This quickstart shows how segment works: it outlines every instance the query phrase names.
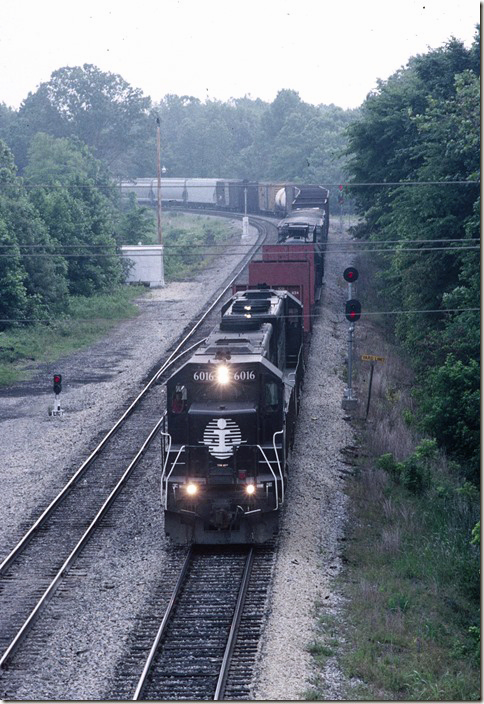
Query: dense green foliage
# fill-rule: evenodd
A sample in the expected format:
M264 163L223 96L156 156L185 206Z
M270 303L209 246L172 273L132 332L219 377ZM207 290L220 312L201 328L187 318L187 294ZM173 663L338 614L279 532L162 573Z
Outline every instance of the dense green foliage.
M92 65L60 68L26 98L17 112L0 104L0 228L2 296L0 302L0 329L22 322L35 321L68 310L70 295L92 295L114 289L123 278L123 268L116 251L117 245L153 242L155 224L150 212L137 206L134 199L121 200L116 185L120 179L156 175L156 116L160 119L162 135L162 157L168 176L238 178L329 183L341 180L343 172L344 129L354 118L356 111L346 111L334 106L313 106L303 102L295 91L282 90L271 104L247 98L226 102L208 101L204 103L190 96L166 95L158 106L118 75L103 72ZM187 233L173 233L181 239L175 252L173 240L167 240L167 274L190 269L195 250L183 245Z
M122 267L116 252L115 228L124 217L115 206L109 179L105 178L104 189L100 184L101 164L92 157L85 146L66 139L57 139L38 132L32 142L29 152L29 163L22 179L17 176L11 152L4 143L0 142L2 162L0 201L0 236L1 240L0 281L2 290L1 303L1 329L20 323L44 319L68 309L69 295L89 295L113 289L122 281Z
M465 477L479 480L480 343L479 200L480 156L480 68L479 37L478 33L470 50L454 38L441 48L411 59L406 67L379 85L362 106L360 118L349 127L350 169L354 183L394 184L390 186L353 186L350 190L365 221L354 230L357 236L383 242L396 241L390 253L382 257L382 273L379 283L386 310L409 311L395 317L394 332L411 357L418 375L417 395L420 399L420 423L460 465ZM414 185L393 185L408 182Z
M141 91L132 87L119 75L103 72L93 65L85 64L81 67L65 67L53 72L49 81L41 84L34 94L30 93L21 105L18 115L18 133L13 145L19 167L26 167L28 147L33 137L39 132L46 132L55 137L75 137L90 148L93 154L105 164L115 176L136 176L136 152L143 145L147 128L150 100L142 95Z
M167 95L156 108L160 116L163 139L163 159L168 175L247 178L255 180L311 182L333 184L342 180L344 163L341 154L345 146L344 130L355 117L358 111L344 110L334 105L315 106L303 102L296 91L282 89L271 104L247 98L232 100L227 103L212 101L203 103L192 97ZM146 175L154 175L154 166L148 163Z

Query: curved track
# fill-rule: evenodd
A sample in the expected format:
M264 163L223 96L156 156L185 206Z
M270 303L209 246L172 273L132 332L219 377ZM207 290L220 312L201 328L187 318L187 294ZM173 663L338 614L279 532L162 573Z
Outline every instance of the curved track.
M0 565L0 653L0 667L5 667L36 617L58 586L62 578L99 524L156 435L162 422L158 395L149 393L160 380L165 371L189 348L194 346L193 336L203 334L202 326L212 327L210 316L226 295L235 280L266 237L270 225L262 219L250 219L259 230L258 241L210 304L203 317L193 322L188 334L184 334L167 359L162 360L159 367L137 397L74 475Z

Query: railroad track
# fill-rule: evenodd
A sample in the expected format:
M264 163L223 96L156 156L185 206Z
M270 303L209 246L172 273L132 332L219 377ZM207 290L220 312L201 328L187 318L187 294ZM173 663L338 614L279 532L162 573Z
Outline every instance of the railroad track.
M0 565L0 668L5 668L37 617L57 589L64 576L101 522L156 436L161 425L159 396L149 392L161 381L163 375L184 352L194 346L194 336L203 336L203 326L212 327L210 317L224 298L234 281L266 237L270 224L256 218L253 222L259 230L259 239L239 266L236 273L225 283L200 320L194 323L151 377L139 394L91 454Z
M263 610L273 557L271 548L241 546L237 549L233 547L194 549L188 551L172 594L155 636L133 696L132 700L173 700L236 699L247 698L262 627Z

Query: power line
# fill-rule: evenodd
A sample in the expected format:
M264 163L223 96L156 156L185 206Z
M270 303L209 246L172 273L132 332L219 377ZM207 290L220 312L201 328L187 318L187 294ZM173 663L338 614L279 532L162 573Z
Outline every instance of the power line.
M368 311L362 310L361 315L362 318L370 316L383 315L427 314L436 314L443 315L447 313L476 312L481 312L481 307L472 307L470 308L440 309L419 309L383 311ZM0 323L18 322L23 323L31 322L34 323L63 323L92 322L93 318L58 318L54 320L50 318L10 318L8 319L0 319ZM160 323L167 322L180 322L180 316L172 317L169 316L160 318ZM303 318L315 318L319 317L319 313L308 313L301 316ZM289 318L293 320L293 316L279 316L279 318ZM345 314L341 313L341 317L344 322ZM99 320L105 320L101 316Z
M401 244L429 243L446 242L480 242L480 237L476 238L472 237L464 238L442 238L420 239L373 240L353 240L346 242L340 242L334 243L330 240L325 242L313 242L301 243L305 246L314 245L334 251L334 247L351 247L354 245L363 245L370 246L396 243ZM244 249L249 249L253 246L249 244L238 243L233 245L229 242L211 244L195 243L178 244L169 242L167 246L171 248L200 248L204 247L209 248L226 248L229 246L234 246ZM106 248L106 244L98 244L81 243L73 245L62 244L56 245L63 249L86 248ZM6 248L14 246L24 249L29 248L40 248L49 246L45 244L0 244L0 248ZM297 250L298 245L288 244L284 242L278 242L277 245L290 246L294 252L300 253L307 250ZM116 247L124 246L129 247L140 246L136 244L115 244ZM148 243L142 246L150 247L159 246L159 243Z
M222 188L238 187L242 189L246 188L250 191L259 188L282 189L286 187L292 187L301 188L307 186L312 186L316 184L284 184L260 181L245 184L242 180L234 179L206 179L212 182L203 184L189 182L200 180L195 177L161 180L162 196L164 189L182 189L186 187L201 190L216 189L218 184ZM145 190L149 192L156 180L155 176L142 183L106 183L93 180L91 184L61 183L12 183L4 184L8 187L19 187L29 189L39 188L52 189L62 189L66 188L87 189L95 186L101 189L118 191L122 194L132 193L136 195L138 190ZM448 180L395 181L355 182L345 182L337 184L318 184L327 189L332 188L340 190L341 185L344 189L374 187L424 186L459 185L480 185L480 179L454 179ZM188 206L199 201L180 198L165 198L167 203L171 200Z
M116 258L120 259L141 258L151 257L153 253L122 253L118 251L112 253L94 252L84 252L74 253L54 252L50 253L36 252L31 253L27 252L21 252L17 255L15 252L7 253L0 253L0 258L28 257L43 258L59 258L70 259L89 258L93 259L98 258ZM393 248L379 248L367 249L356 251L349 249L330 249L327 254L368 254L378 253L385 254L400 253L398 254L409 253L448 252L455 254L467 251L480 251L480 245L474 246L449 247ZM235 251L226 254L225 250L218 250L206 249L205 256L214 256L218 253L222 252L229 256L237 256L245 252ZM193 246L188 245L179 248L181 249L193 250ZM165 257L169 256L170 250L165 248L164 253ZM308 253L294 250L293 255ZM204 252L201 251L198 256L203 256Z

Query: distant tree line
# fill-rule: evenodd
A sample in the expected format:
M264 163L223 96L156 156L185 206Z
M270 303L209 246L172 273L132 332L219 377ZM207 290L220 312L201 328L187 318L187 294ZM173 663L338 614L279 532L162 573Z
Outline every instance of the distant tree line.
M342 180L346 140L344 131L358 113L331 105L314 106L303 102L294 90L282 90L271 104L249 98L227 101L202 101L189 96L166 95L157 106L118 75L100 71L97 67L86 64L81 67L63 67L24 100L17 112L0 103L1 190L0 195L0 330L21 321L34 321L66 310L69 295L90 295L112 289L123 280L123 268L115 252L117 244L147 242L153 237L154 223L150 214L133 201L120 201L118 184L120 179L156 175L156 118L160 119L162 138L162 159L168 176L244 178L251 179L331 183Z
M162 141L162 158L168 176L179 177L247 178L257 180L298 180L306 183L339 182L343 176L345 138L344 131L357 114L358 110L344 110L334 105L311 105L302 101L297 92L282 89L272 103L246 97L225 102L200 100L191 96L167 95L157 104L129 85L120 76L100 71L97 67L86 64L81 67L65 67L54 72L50 80L28 95L17 112L0 104L0 134L14 153L16 164L21 174L28 164L30 143L39 131L58 138L75 138L88 147L116 179L156 175L156 116L160 118Z
M459 465L466 478L478 482L480 470L480 81L480 35L478 30L470 50L453 38L442 47L411 59L406 67L378 85L362 105L359 118L348 128L349 141L348 148L350 182L364 184L409 182L416 185L354 186L350 191L364 220L353 232L358 237L378 242L393 241L392 252L382 255L382 273L378 282L385 310L411 311L395 316L394 333L408 353L417 373L421 428L432 435Z

